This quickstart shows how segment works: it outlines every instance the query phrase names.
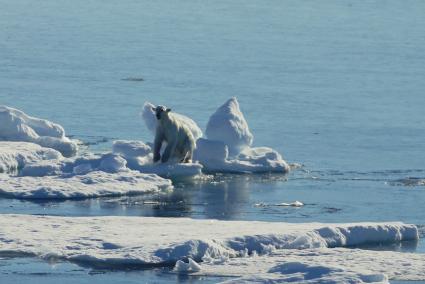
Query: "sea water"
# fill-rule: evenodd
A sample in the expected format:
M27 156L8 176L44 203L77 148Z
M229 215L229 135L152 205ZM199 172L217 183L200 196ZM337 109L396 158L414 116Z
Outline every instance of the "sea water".
M288 175L229 176L218 175L208 182L175 181L176 190L169 195L113 198L59 202L35 202L0 199L0 213L48 214L74 216L115 215L157 216L300 222L401 221L418 225L423 238L424 233L425 169L425 122L423 108L425 104L425 30L425 1L315 1L311 0L259 1L129 1L0 0L0 103L21 109L29 114L57 122L64 126L69 136L82 140L91 151L108 151L114 139L152 140L152 134L145 129L139 115L144 101L167 105L177 112L190 116L204 129L210 115L231 96L237 97L254 137L254 145L274 147L291 163L297 163L302 166ZM74 268L79 272L73 275L71 264L49 265L32 259L4 258L0 267L0 280L13 274L17 282L28 282L27 274L34 272L41 283L59 279L104 282L106 277L95 277L83 268ZM166 281L214 282L220 279L175 279L165 271L145 272L107 272L108 279L138 280L147 282ZM425 252L422 239L418 244L386 249ZM296 200L306 204L299 208L276 205ZM19 260L26 269L7 269L16 265ZM55 267L62 267L59 274L54 272Z

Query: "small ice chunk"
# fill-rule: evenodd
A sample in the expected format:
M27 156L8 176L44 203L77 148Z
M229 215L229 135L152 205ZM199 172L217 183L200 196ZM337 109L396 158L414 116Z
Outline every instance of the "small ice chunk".
M76 143L65 136L65 132L62 126L47 120L32 117L19 110L5 106L0 105L0 140L7 141L15 141L30 142L41 145L41 146L55 149L62 153L66 158L74 155L78 152L78 147Z
M276 204L276 206L281 206L296 207L301 207L305 205L303 203L299 201L294 201L296 202L288 203L284 203L286 202Z
M190 258L188 259L188 263L181 261L183 260L178 260L173 270L179 273L186 273L197 272L201 271L202 268L201 267L197 262Z
M157 124L157 120L155 116L155 112L151 109L156 107L155 106L149 102L145 102L143 106L142 112L141 114L142 118L144 121L146 126L151 132L155 133ZM188 117L174 112L171 112L172 116L184 123L190 130L195 140L195 141L199 138L203 136L202 131L196 123L195 121Z
M216 111L210 118L207 124L206 133L208 139L222 141L227 145L231 156L237 155L243 149L252 145L253 141L253 136L250 131L247 123L239 107L239 103L235 97L233 97L220 107Z

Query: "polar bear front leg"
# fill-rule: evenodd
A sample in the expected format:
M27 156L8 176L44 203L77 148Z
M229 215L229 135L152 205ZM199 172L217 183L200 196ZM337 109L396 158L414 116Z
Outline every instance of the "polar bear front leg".
M176 145L176 141L170 141L167 145L162 156L161 161L163 163L167 162L172 154L175 152Z
M153 161L154 162L155 162L159 161L161 157L160 152L162 144L164 137L162 133L158 130L157 130L154 141Z

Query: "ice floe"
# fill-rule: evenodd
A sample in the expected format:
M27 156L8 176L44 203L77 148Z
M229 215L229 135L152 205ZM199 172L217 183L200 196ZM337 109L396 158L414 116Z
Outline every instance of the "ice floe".
M0 195L11 198L26 199L74 199L113 196L129 195L133 195L145 193L154 193L172 189L171 181L152 174L144 174L134 171L130 171L115 173L110 173L102 171L91 171L81 175L75 174L38 177L29 176L13 177L4 174L0 174Z
M0 140L7 141L16 141L31 142L49 148L57 150L67 157L75 155L77 153L78 147L76 143L65 136L65 132L62 126L44 119L35 118L27 115L22 111L6 106L0 105Z
M206 172L246 173L255 173L272 172L285 173L289 171L290 167L283 159L279 153L270 148L265 147L251 148L246 148L234 158L230 158L228 148L222 141L215 141L201 138L197 140L197 147L194 153L194 160L199 161L203 166Z
M23 169L26 165L43 161L48 164L52 163L63 158L61 154L57 151L49 148L45 148L33 143L23 142L10 142L0 141L0 173L16 174L19 170Z
M190 177L197 176L202 174L202 165L198 163L154 163L153 160L152 148L148 145L140 141L133 141L119 140L113 142L113 153L121 155L127 162L127 167L133 170L136 170L145 173L149 173L156 174L163 177Z
M198 160L203 166L206 172L252 173L274 172L281 173L285 173L289 171L290 167L278 152L268 147L251 147L253 142L253 136L241 111L237 99L233 97L220 107L217 110L210 118L207 125L206 132L208 139L198 139L196 145L196 149L194 153L194 160Z
M191 258L197 262L204 260L210 264L219 259L218 263L237 257L245 258L255 252L262 255L278 250L296 249L314 253L318 249L373 243L387 243L418 239L418 231L415 226L398 223L372 223L332 224L310 223L298 224L263 222L200 220L182 218L118 217L64 217L21 215L0 215L0 252L26 253L45 258L54 257L74 261L81 261L88 265L95 266L99 265L111 267L133 265L142 267L164 265L174 265L177 261Z

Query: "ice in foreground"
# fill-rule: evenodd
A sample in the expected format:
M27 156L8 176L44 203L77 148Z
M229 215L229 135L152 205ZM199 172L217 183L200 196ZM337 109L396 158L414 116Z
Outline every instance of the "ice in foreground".
M32 117L19 110L5 106L0 105L0 140L7 141L17 141L30 142L41 145L41 146L57 150L67 157L75 155L77 153L78 147L76 143L65 136L65 132L62 126L47 120Z
M308 224L298 224L263 222L200 220L181 218L117 217L64 217L21 215L0 215L0 252L10 252L18 254L29 254L48 259L60 258L95 267L100 266L112 268L166 266L172 266L179 260L192 259L198 263L202 261L200 273L213 273L217 272L227 275L226 267L238 261L249 263L253 255L259 254L259 262L262 258L267 265L262 267L272 267L286 260L277 258L275 264L271 258L276 251L292 256L288 261L296 261L311 265L312 256L320 256L322 252L331 253L338 247L371 243L387 243L418 239L418 231L415 226L398 223L379 223L329 224L314 223ZM424 255L399 253L392 253L398 259L404 258L403 263L412 260L410 277L420 277L415 267L425 264ZM338 249L337 253L339 258L345 260L341 265L349 265L357 260L352 256L358 251ZM389 255L384 252L372 252L370 260L364 262L364 269L368 269L368 264L378 260L383 261ZM231 275L242 276L243 267ZM393 267L401 267L400 263L395 262ZM180 264L182 271L185 266ZM326 258L331 262L331 257Z
M358 249L338 248L320 248L318 249L292 250L276 250L267 255L242 258L232 258L223 263L202 263L200 272L195 274L202 275L218 275L235 276L235 278L224 283L389 283L387 279L408 280L425 280L425 254L403 253L391 251L375 251Z

